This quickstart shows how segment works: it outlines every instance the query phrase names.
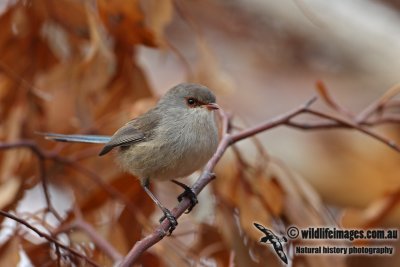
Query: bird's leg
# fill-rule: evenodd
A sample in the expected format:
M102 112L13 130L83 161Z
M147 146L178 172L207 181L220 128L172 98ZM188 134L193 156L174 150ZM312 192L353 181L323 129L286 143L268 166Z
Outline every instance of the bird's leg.
M164 215L159 221L161 223L163 222L166 217L170 223L170 227L168 233L168 235L171 235L173 231L176 227L178 224L176 219L168 209L164 207L154 194L150 191L149 186L149 179L145 179L142 185L145 191L153 201L162 211Z
M175 180L171 180L171 181L184 189L184 192L179 195L177 199L180 203L184 197L186 197L190 199L190 205L186 212L184 213L189 213L194 207L198 202L197 196L196 195L191 188L183 183L180 182Z

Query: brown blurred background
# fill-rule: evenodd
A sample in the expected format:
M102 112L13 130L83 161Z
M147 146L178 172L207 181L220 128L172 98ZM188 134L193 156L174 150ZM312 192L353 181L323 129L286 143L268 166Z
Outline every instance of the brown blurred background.
M355 1L291 0L280 1L244 0L224 1L196 0L106 1L48 0L43 1L1 1L0 9L0 137L3 142L17 142L23 139L34 139L40 146L77 161L97 174L104 182L117 188L140 211L141 217L99 189L97 185L83 174L49 160L46 164L53 199L64 220L51 222L54 229L75 217L72 206L78 206L90 223L124 255L137 240L152 229L148 222L156 223L158 216L134 179L120 173L110 157L100 159L96 157L98 146L56 144L45 141L34 132L87 133L110 134L125 122L150 108L159 96L172 86L183 81L200 82L216 92L219 104L235 116L235 123L245 128L296 107L314 95L316 80L322 80L340 103L355 114L400 81L400 6L397 1L359 0ZM227 266L231 260L238 266L280 266L274 254L257 242L259 235L249 223L257 220L281 232L287 224L328 225L333 221L344 227L364 227L400 189L400 154L371 138L353 130L334 130L302 131L281 127L258 135L269 158L260 158L256 146L246 140L238 145L245 159L254 164L251 168L238 164L231 150L217 168L218 178L203 195L193 214L183 217L176 237L161 241L142 260L143 266ZM0 153L0 207L5 210L22 212L28 209L20 202L30 196L32 202L43 202L43 198L32 193L40 182L35 156L28 151L18 149ZM293 260L293 266L399 266L400 258L397 252L393 257L370 256L338 257L333 261L311 256ZM394 228L400 226L400 208L396 200L388 213L370 226ZM161 199L173 208L178 190L174 186L154 185ZM373 129L400 144L399 125L384 125ZM256 190L250 185L258 182L266 185L264 198L259 195L244 205L239 202L252 198ZM30 262L41 264L52 257L36 260L32 251L24 244ZM94 251L94 258L106 265L112 264L100 251ZM81 236L69 237L71 244L90 240ZM20 251L8 241L6 253ZM315 106L321 110L332 113L320 100ZM241 192L244 183L251 187L249 192ZM295 204L301 215L291 210ZM1 263L11 263L8 256ZM306 218L309 211L315 219ZM397 242L386 244L400 247ZM183 247L187 250L171 252ZM303 121L314 121L309 116Z

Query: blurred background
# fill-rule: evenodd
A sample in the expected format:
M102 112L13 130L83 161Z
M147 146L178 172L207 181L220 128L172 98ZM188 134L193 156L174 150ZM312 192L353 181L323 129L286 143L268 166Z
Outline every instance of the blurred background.
M341 105L356 114L399 82L400 58L400 4L393 0L355 0L351 1L293 0L272 1L252 0L165 0L95 1L61 0L57 1L1 0L0 5L0 137L1 143L33 142L46 153L38 158L34 151L24 148L14 148L0 151L0 208L15 214L58 238L104 266L112 266L113 260L82 227L76 227L77 218L86 222L120 254L125 255L140 238L152 231L161 215L141 189L139 182L128 174L121 173L111 157L97 157L100 145L60 144L44 140L37 132L111 134L127 121L150 109L161 95L177 83L188 81L204 84L216 92L218 104L234 115L234 124L246 128L293 109L315 95L316 81L321 80ZM271 248L258 242L262 235L253 225L254 220L284 236L286 226L339 226L345 228L398 228L400 224L400 154L374 139L354 130L338 129L304 131L280 127L244 141L228 151L217 167L217 178L199 196L200 203L191 214L182 217L174 234L147 251L140 260L141 266L282 266ZM0 242L0 266L57 266L57 256L52 247L32 233L8 219L1 218ZM298 256L289 254L291 266L400 266L400 256ZM171 208L175 206L179 189L171 183L152 184L157 196ZM372 128L376 132L400 144L399 125L386 124ZM61 266L85 265L64 255ZM314 108L334 114L321 100ZM284 245L288 249L304 241L298 240ZM398 241L380 244L400 248ZM185 181L190 184L198 176L194 174ZM307 115L301 121L316 121ZM343 242L348 246L361 244ZM372 242L361 245L378 245Z

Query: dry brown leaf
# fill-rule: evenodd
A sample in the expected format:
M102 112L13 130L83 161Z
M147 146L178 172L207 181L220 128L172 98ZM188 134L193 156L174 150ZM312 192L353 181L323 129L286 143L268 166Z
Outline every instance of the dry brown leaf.
M263 204L262 199L258 196L253 193L246 190L243 185L239 187L237 194L238 196L236 206L238 207L241 227L246 233L249 236L254 240L259 240L259 235L258 230L254 227L253 223L257 222L267 227L271 224L271 220L272 218L270 213Z
M270 162L268 169L270 172L271 177L277 181L285 192L285 197L283 211L289 222L299 226L318 225L330 224L335 223L330 220L331 216L328 216L327 211L321 201L321 200L312 187L308 184L306 180L296 173L284 166L282 162L275 160Z
M164 35L164 30L168 23L171 21L173 13L173 7L172 0L143 0L140 2L143 9L144 14L145 12L145 21L147 26L151 29L154 34L155 41L158 46L165 46Z
M20 248L20 240L19 236L15 235L16 236L13 236L6 242L0 247L0 266L16 266L19 264L20 260L19 252Z
M142 232L142 227L138 222L135 215L127 208L126 207L120 216L120 217L118 221L121 226L125 239L124 242L128 248L130 248L140 239Z
M121 173L111 180L107 186L119 192L121 196L127 198L133 195L138 195L143 190L139 184L139 183L135 181L133 176L126 173ZM84 212L88 212L89 210L93 210L97 209L108 201L114 197L102 187L96 187L96 189L85 197L79 205L80 209Z
M139 266L144 266L142 267L149 266L153 267L165 266L161 264L161 260L159 256L154 254L150 252L146 252L141 255L142 256L138 259L138 263L134 265L134 267Z
M104 235L106 238L113 246L117 251L124 255L126 255L131 247L129 247L126 241L126 235L120 224L116 222L113 222L106 226L103 226L103 228L107 228L105 231L103 230Z
M285 194L284 190L277 180L267 176L267 170L259 170L253 175L248 175L251 177L247 177L247 182L251 185L253 193L261 199L264 203L265 207L272 216L278 217L282 214L283 204L285 198Z
M22 248L27 255L30 261L32 262L33 266L51 266L49 267L57 266L57 262L51 257L51 250L50 245L49 243L33 244L26 240L21 241Z
M348 208L345 210L341 219L341 223L343 227L350 228L371 228L390 225L397 226L397 222L400 216L399 210L400 212L400 190L398 189L392 192L388 193L374 201L367 207L363 209Z
M5 151L6 155L2 160L0 167L0 181L6 181L10 177L14 177L15 174L21 166L21 164L25 159L30 158L30 152L26 149L15 149L13 150ZM20 139L22 134L22 126L26 118L26 106L22 103L17 104L11 110L11 114L9 115L7 120L5 124L6 137L6 141L10 142L14 142Z
M218 230L220 231L224 241L227 247L223 248L230 252L233 251L235 256L234 264L238 266L253 266L257 267L266 266L271 266L271 262L276 262L276 259L272 257L268 257L268 260L265 260L267 257L265 250L262 251L262 258L259 257L260 253L256 251L258 251L261 246L246 235L246 232L242 232L241 229L242 225L239 225L235 217L234 213L232 209L225 206L220 206L217 214L217 218ZM219 266L228 266L226 261L225 264Z
M128 1L122 0L115 0L111 1L107 0L100 0L97 2L100 16L108 31L113 35L117 42L121 43L124 46L130 46L138 44L143 44L151 46L156 46L153 33L144 27L144 16L137 0Z
M46 102L47 119L49 122L48 126L55 130L60 120L70 122L63 127L77 126L86 127L93 124L92 109L96 108L102 92L106 86L115 75L116 64L114 56L107 44L104 34L100 34L100 27L98 22L92 11L88 10L87 13L89 30L91 35L90 42L84 55L76 54L66 62L61 62L51 70L41 76L36 86L51 95L51 101ZM66 110L67 112L60 112L60 110Z
M329 215L321 200L312 187L308 184L304 178L287 168L280 162L275 162L275 160L270 163L269 170L271 171L271 175L278 181L286 193L285 196L283 211L283 215L287 220L289 225L294 225L300 229L304 228L328 225L331 226L336 224ZM306 263L313 267L322 266L330 267L331 266L346 266L345 256L340 254L330 257L305 257ZM311 242L307 245L316 245L319 243L310 240L306 240ZM339 245L341 241L336 241L335 245Z
M3 208L13 202L19 190L21 185L21 180L15 177L8 177L10 178L0 185L0 209L5 209Z
M277 181L268 177L266 170L257 168L250 166L242 166L232 158L231 152L229 149L217 166L217 176L224 179L216 179L215 184L216 194L228 204L238 208L242 228L247 232L245 233L254 240L258 240L259 236L258 230L253 226L253 222L258 222L264 225L270 225L272 216L279 216L282 212L285 195L283 189Z
M7 69L18 77L26 67L30 65L25 53L30 49L29 45L36 29L32 29L36 25L31 23L28 11L26 8L17 4L6 11L0 18L0 22L3 29L0 34L0 60L3 71ZM15 28L11 27L15 24Z
M129 196L129 200L132 204L132 206L126 206L122 212L118 220L119 224L121 225L126 239L126 243L128 247L131 247L141 238L145 223L149 224L150 222L149 216L154 212L155 206L151 199L147 195L141 187L140 190L134 193L132 192ZM144 221L146 217L148 221Z
M225 177L222 179L216 179L213 185L214 185L215 192L219 198L221 198L226 202L230 204L235 205L237 196L236 195L236 191L238 186L241 173L240 172L240 168L239 164L235 163L233 154L231 150L227 150L217 165L215 169L216 175L218 177Z
M151 91L143 70L133 63L130 58L133 55L126 51L122 50L118 51L117 58L120 65L114 78L109 86L109 91L107 97L103 97L103 101L99 102L95 111L96 117L100 119L112 113L122 116L125 116L124 112L138 99L150 97L153 95ZM126 118L124 117L125 121L126 123Z
M218 228L212 225L206 224L199 224L198 234L198 238L195 243L191 248L194 254L197 254L201 259L208 258L213 258L216 262L218 266L225 266L229 261L229 251L226 247L226 244L220 231Z
M33 74L51 66L55 63L55 58L44 42L41 37L37 38L40 33L41 21L37 19L37 15L35 9L21 3L23 1L18 1L18 3L8 9L0 18L0 23L2 26L2 30L0 34L0 69L19 85L14 89L31 89L32 85L31 79ZM33 46L35 49L35 53L32 53ZM17 94L17 90L12 93Z
M70 35L75 36L88 38L89 34L89 31L87 23L88 18L86 12L87 1L69 0L59 0L55 2L51 0L46 0L45 3L41 2L34 2L34 6L33 9L36 10L40 17L45 21L54 21L62 26Z

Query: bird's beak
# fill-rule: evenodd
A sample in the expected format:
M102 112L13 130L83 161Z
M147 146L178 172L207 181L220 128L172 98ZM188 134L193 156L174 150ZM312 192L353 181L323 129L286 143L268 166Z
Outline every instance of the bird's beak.
M210 103L208 104L204 104L203 107L204 107L211 111L212 110L218 110L220 107L215 103Z

